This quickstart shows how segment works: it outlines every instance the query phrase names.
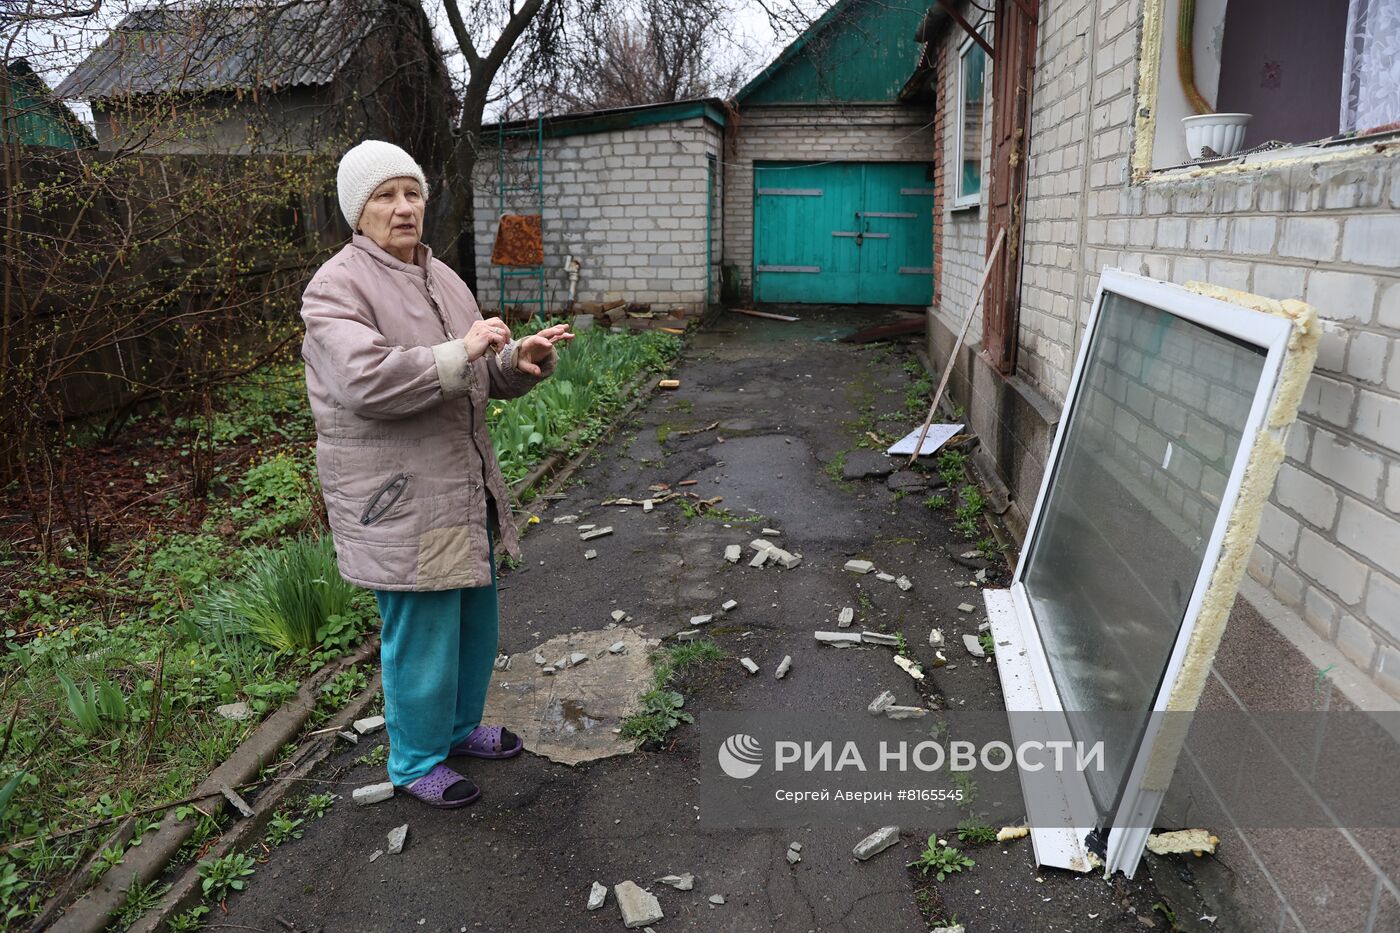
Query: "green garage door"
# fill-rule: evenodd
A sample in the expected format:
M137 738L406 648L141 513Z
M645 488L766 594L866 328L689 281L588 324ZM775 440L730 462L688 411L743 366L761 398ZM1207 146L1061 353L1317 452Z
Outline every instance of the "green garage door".
M837 163L819 164L787 163L756 163L754 202L754 298L762 302L897 304L925 306L932 300L932 188L925 163Z

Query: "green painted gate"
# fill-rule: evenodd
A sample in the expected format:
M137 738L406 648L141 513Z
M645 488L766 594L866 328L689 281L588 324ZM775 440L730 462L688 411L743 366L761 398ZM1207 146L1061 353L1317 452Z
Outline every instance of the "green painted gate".
M754 220L754 298L761 302L928 305L932 299L932 188L926 163L820 163L755 163Z

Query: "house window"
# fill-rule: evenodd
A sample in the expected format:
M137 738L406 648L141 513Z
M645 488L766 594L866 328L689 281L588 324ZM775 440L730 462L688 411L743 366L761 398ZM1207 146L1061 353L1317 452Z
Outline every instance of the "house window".
M1144 102L1155 116L1150 169L1164 168L1191 162L1197 155L1188 150L1182 120L1206 106L1221 114L1250 114L1238 151L1312 144L1351 134L1362 135L1395 129L1400 117L1400 83L1393 75L1394 52L1400 44L1400 5L1388 0L1197 0L1188 34L1180 20L1181 0L1155 0L1161 12L1157 60L1159 78L1157 100ZM1190 57L1194 81L1184 81L1179 67L1178 29L1191 37ZM1193 91L1201 101L1192 106Z
M954 208L975 206L979 203L982 181L985 80L987 56L982 47L970 37L959 47L958 68L958 108L955 170L956 174L955 193L952 204ZM988 29L979 26L979 30L986 36Z

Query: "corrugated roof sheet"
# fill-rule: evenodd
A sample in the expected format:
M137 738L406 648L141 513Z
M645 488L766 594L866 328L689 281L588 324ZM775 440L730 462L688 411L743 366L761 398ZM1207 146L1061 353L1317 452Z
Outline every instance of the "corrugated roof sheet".
M180 9L162 8L134 12L125 17L101 45L59 85L54 94L63 99L101 99L156 92L184 92L325 85L333 80L380 17L384 8L372 0L297 0L274 7L202 6Z

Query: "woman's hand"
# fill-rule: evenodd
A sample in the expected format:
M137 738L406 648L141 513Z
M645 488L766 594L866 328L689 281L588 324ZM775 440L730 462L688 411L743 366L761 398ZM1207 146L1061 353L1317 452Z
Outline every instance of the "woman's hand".
M464 339L469 361L475 361L489 350L494 352L503 348L510 341L511 333L507 325L499 318L486 318L473 323Z
M522 372L536 376L541 375L540 363L548 359L554 345L561 341L568 341L574 339L575 335L569 331L569 324L558 324L545 329L522 340L516 352L516 367Z

